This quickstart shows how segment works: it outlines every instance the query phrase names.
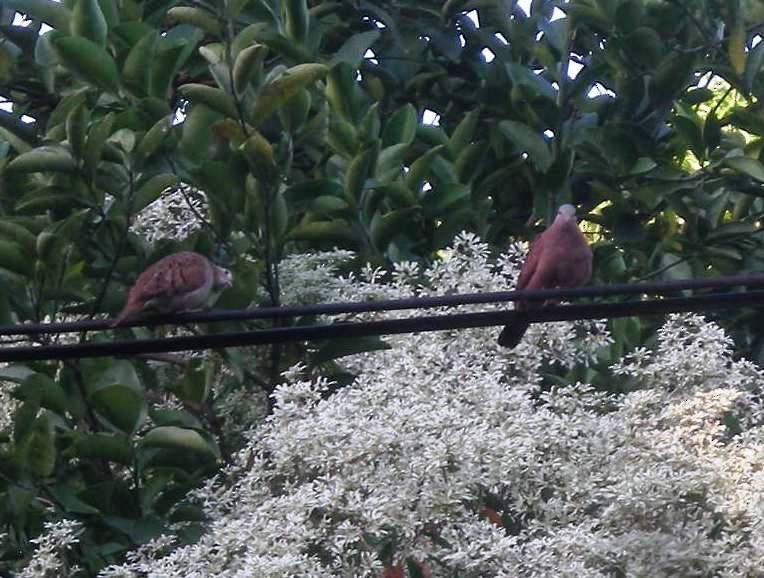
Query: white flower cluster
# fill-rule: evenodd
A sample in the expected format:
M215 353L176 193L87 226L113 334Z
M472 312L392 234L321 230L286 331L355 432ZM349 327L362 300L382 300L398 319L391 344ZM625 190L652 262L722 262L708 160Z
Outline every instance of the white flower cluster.
M530 329L522 345L509 352L496 347L497 328L412 334L388 338L391 349L357 355L344 360L359 376L353 384L327 397L329 383L320 377L308 379L303 368L295 366L275 393L276 409L266 422L249 432L249 445L236 457L235 465L195 494L208 515L208 530L196 544L168 550L166 537L101 573L102 578L153 577L380 577L385 570L412 559L432 577L653 576L755 576L764 568L764 411L759 400L764 378L751 363L733 360L729 342L718 327L695 316L672 316L659 333L655 351L641 350L609 369L590 367L626 394L610 394L585 383L551 385L546 375L591 362L596 351L610 342L604 323L552 324ZM399 266L388 283L374 270L332 284L329 299L357 299L504 289L517 272L519 252L492 265L485 246L471 235L461 235L439 262L424 271L410 264Z
M183 189L177 187L165 193L138 213L131 225L131 231L144 238L149 245L160 239L184 240L192 233L203 226L203 222L200 217L207 218L207 200L204 193L186 185L180 185Z
M36 549L31 559L18 578L57 578L76 575L80 572L80 568L73 566L68 566L64 556L67 549L79 542L78 536L81 528L79 522L64 519L54 522L46 522L44 526L45 532L30 542L36 545Z
M317 252L309 254L299 254L289 255L282 260L279 265L279 276L281 280L281 298L283 303L291 305L309 304L323 301L336 292L341 283L337 278L337 267L353 258L356 254L346 250L334 249L333 251Z

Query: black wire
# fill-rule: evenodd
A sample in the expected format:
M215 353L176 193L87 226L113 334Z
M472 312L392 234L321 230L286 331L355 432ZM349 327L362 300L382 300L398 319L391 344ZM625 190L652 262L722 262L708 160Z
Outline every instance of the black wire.
M298 327L286 327L205 335L108 342L97 342L36 347L30 346L0 349L0 362L79 358L145 354L176 351L210 349L338 338L354 338L367 336L483 327L513 323L518 315L531 322L544 322L583 319L594 319L663 314L674 312L707 311L713 309L764 305L764 290L741 293L730 293L680 298L671 298L621 303L601 303L554 306L520 312L510 311L489 311L432 316L425 316L364 322L349 322Z
M337 314L372 312L509 302L519 300L544 300L555 299L566 300L585 297L600 297L622 295L663 294L692 289L715 289L741 286L764 287L764 274L757 273L713 278L631 284L617 284L566 289L522 290L410 298L404 299L272 307L263 307L239 310L217 310L202 312L157 315L127 323L121 326L155 326L165 324L205 323ZM69 322L24 324L0 326L0 335L35 335L111 329L111 319L88 320Z

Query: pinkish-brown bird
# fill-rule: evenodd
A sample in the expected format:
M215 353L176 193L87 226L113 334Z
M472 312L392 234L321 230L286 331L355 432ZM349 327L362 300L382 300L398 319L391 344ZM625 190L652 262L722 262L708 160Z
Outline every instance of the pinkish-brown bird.
M564 204L559 209L554 222L532 242L528 255L521 269L516 289L525 289L574 288L585 284L590 280L592 272L592 252L586 240L577 225L574 205ZM498 340L500 346L512 348L518 345L530 324L522 318L503 328ZM515 310L522 311L541 306L541 302L517 301Z
M229 270L215 265L202 255L191 251L182 251L165 257L150 266L140 274L129 291L126 304L111 326L117 326L137 316L145 310L150 309L165 313L185 311L203 308L207 303L212 292L232 286L232 275Z

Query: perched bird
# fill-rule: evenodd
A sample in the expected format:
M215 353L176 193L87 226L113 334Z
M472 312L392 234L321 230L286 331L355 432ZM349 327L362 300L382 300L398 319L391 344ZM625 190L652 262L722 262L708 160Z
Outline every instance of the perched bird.
M574 288L585 284L590 280L592 271L592 252L586 240L577 225L574 205L564 204L559 209L554 222L532 242L526 260L521 269L516 289L525 289ZM499 346L512 348L519 344L530 323L520 318L512 324L505 326L498 339ZM517 301L516 310L520 311L540 307L540 302Z
M139 275L129 292L126 304L112 325L117 326L138 315L146 309L153 309L164 313L184 311L203 308L207 303L212 291L232 286L232 275L229 270L215 265L202 255L194 252L182 251L165 257L150 266Z

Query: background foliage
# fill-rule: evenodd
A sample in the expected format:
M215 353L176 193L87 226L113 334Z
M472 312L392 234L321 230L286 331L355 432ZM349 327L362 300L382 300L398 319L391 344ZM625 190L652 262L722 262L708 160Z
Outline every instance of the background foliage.
M218 303L225 308L281 303L284 256L338 247L357 252L357 262L385 266L403 259L432 261L460 230L474 231L498 250L517 237L530 238L562 201L580 205L595 248L595 283L706 276L761 269L764 263L759 220L764 209L762 0L534 0L528 11L511 0L338 0L197 0L5 0L0 3L0 91L8 105L0 115L0 323L11 323L116 314L136 273L160 256L182 248L199 250L233 269L237 284ZM7 533L2 558L9 569L23 563L46 520L75 516L85 523L75 561L90 574L161 532L170 523L200 515L193 506L182 507L185 493L217 470L239 443L236 420L258 420L268 408L231 409L237 391L272 393L282 371L298 361L341 381L351 376L336 358L350 351L381 346L373 341L220 353L194 359L182 374L134 360L47 363L1 368L3 378L16 384L0 460L0 510ZM149 240L137 225L172 197L196 224L191 233ZM611 324L614 341L603 363L652 338L650 322L628 319ZM727 320L743 350L761 359L760 314L740 312Z

